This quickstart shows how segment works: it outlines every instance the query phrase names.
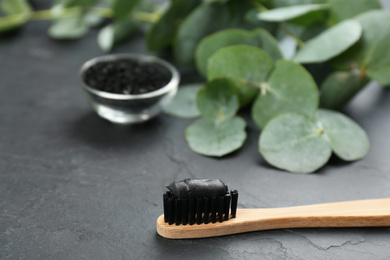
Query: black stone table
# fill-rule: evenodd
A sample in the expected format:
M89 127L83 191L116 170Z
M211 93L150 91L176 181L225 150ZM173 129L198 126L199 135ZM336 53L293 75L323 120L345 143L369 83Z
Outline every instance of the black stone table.
M311 229L292 229L257 232L216 238L192 240L167 240L156 234L155 221L162 212L162 194L170 181L191 177L204 178L220 178L240 192L239 207L279 207L350 200L390 197L390 117L390 91L372 83L348 106L345 112L366 129L371 141L371 150L365 158L353 163L345 163L335 158L315 174L305 175L287 173L268 166L258 152L257 143L259 132L251 122L248 127L248 138L241 150L221 159L203 157L190 151L182 134L192 120L178 119L163 115L145 124L132 126L118 126L102 120L90 110L78 86L77 71L84 61L103 54L96 44L96 31L91 32L82 40L59 42L46 37L47 21L28 24L21 32L0 39L0 259L242 259L390 259L390 228ZM117 47L114 52L146 52L141 35L137 35L129 42ZM184 81L195 81L191 70L182 70ZM248 111L242 114L249 120Z

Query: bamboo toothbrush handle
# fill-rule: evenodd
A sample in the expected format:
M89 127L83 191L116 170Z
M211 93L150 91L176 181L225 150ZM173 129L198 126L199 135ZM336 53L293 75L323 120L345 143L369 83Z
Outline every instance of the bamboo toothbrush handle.
M195 225L168 225L165 221L161 215L157 221L157 230L159 234L165 237L174 239L212 237L254 231L287 228L331 227L369 227L390 226L390 198L385 199L378 199L342 202L312 205L283 208L257 209L238 209L236 218L220 223Z

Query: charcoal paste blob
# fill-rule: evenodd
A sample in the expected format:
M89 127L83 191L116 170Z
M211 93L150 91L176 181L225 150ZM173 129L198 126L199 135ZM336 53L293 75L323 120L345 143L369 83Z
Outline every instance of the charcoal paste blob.
M128 59L122 59L110 61L103 61L95 64L86 70L83 77L84 82L90 87L97 90L116 94L133 95L149 93L159 89L165 86L170 82L172 75L169 70L157 64L149 63L127 58Z
M172 196L183 199L201 197L215 197L224 196L228 191L228 186L219 179L185 179L185 180L174 182L165 187L172 192Z

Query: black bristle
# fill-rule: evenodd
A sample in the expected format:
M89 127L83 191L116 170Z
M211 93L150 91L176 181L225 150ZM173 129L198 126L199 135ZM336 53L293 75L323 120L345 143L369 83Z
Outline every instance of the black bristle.
M192 181L187 179L185 184L183 181L178 184L174 183L166 187L170 190L163 194L164 221L170 225L174 224L179 225L196 224L204 224L220 222L236 217L238 200L238 191L236 190L227 191L227 186L220 180L216 181L207 179L205 183L212 184L206 193L205 191L206 197L197 197L200 193L198 189L196 189L196 184L200 182L201 189L206 189L207 185L203 185L201 180ZM182 196L181 192L188 192L182 187L186 187L190 187L189 193ZM218 190L218 194L214 195L213 189ZM226 189L226 194L221 193L222 189ZM176 189L177 194L172 192L173 187Z
M169 225L172 225L174 222L175 209L174 208L174 199L172 198L168 198L168 217L167 215Z
M206 197L202 200L204 200L204 214L203 221L204 219L203 223L205 224L208 224L209 223L210 213L210 199Z
M183 225L187 225L188 223L189 210L188 199L184 199L180 200L182 201L182 223Z
M216 223L216 219L217 205L217 199L218 198L214 197L212 198L211 199L211 221L212 223Z
M229 214L230 206L231 198L230 194L226 194L228 195L225 195L224 204L224 220L228 220L229 218Z
M203 199L201 198L197 198L196 201L196 210L197 214L196 212L196 222L198 225L202 223L203 207Z
M164 220L167 224L168 220L168 200L169 194L167 191L165 194L164 192L163 199L164 217Z
M237 207L238 199L238 191L236 190L232 190L231 193L232 198L231 209L231 214L232 218L235 218L236 216Z
M224 197L220 196L219 198L218 196L218 220L219 222L223 222L224 205Z
M196 212L195 203L195 199L191 198L189 200L189 224L192 225L195 223L195 216Z
M181 199L179 198L174 200L175 214L175 223L176 225L180 225L181 223L182 218L182 214Z

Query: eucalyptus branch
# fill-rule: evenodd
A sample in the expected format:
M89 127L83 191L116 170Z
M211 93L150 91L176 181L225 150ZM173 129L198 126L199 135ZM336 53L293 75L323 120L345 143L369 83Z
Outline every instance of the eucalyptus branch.
M80 9L80 7L73 7L71 8L63 8L60 12L56 13L51 10L42 10L30 12L23 14L26 20L36 21L43 20L52 20L62 18L67 18L72 17L78 15L75 11ZM133 14L134 19L139 21L151 23L155 23L159 20L161 15L157 13L151 13L140 11L135 11ZM113 18L114 14L113 10L109 8L93 7L87 10L102 17L107 18ZM0 20L4 20L11 19L14 17L21 17L21 13L16 15L12 15L1 17Z

